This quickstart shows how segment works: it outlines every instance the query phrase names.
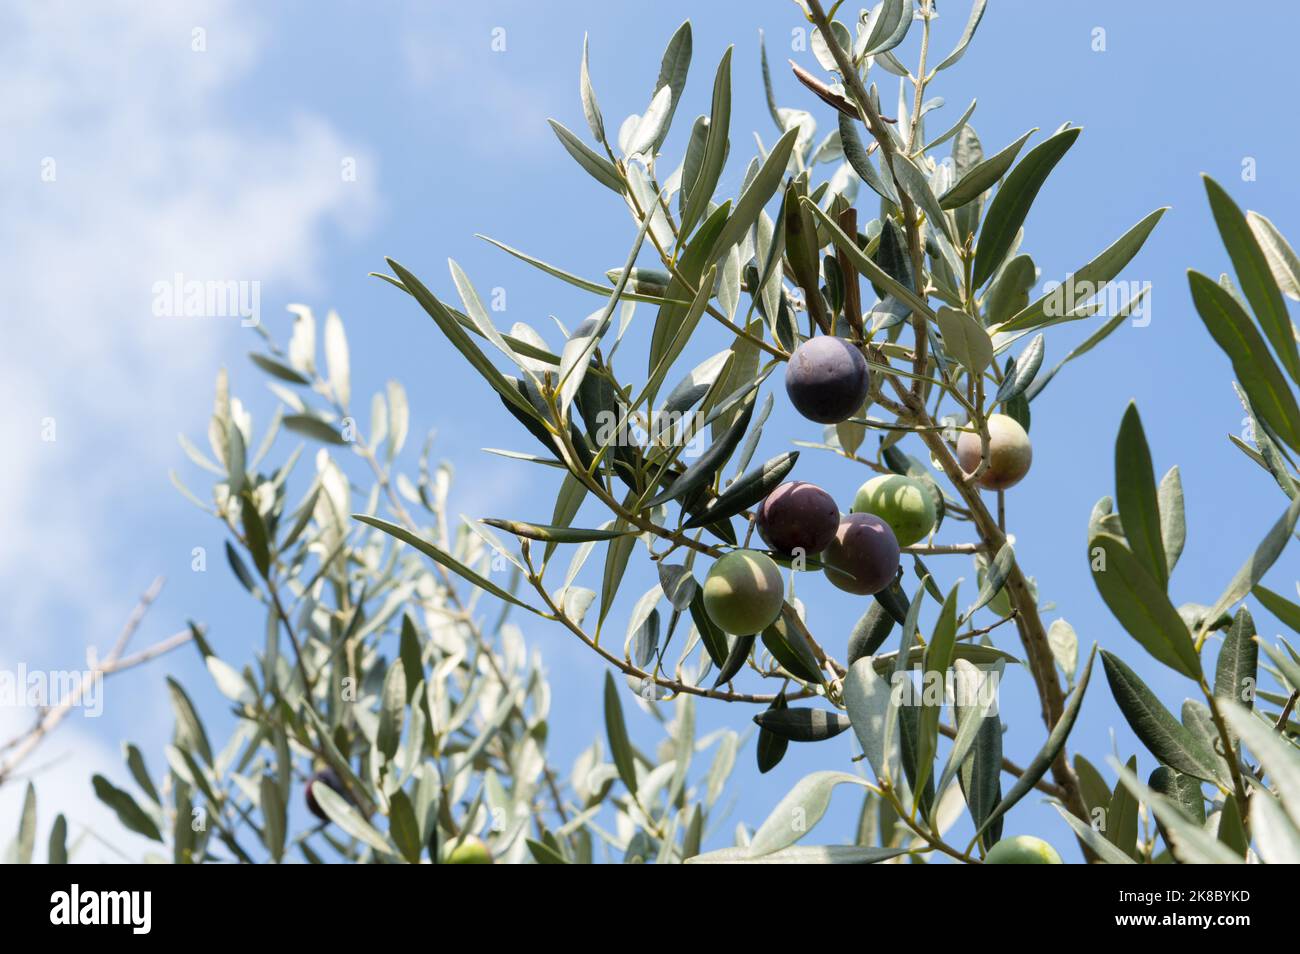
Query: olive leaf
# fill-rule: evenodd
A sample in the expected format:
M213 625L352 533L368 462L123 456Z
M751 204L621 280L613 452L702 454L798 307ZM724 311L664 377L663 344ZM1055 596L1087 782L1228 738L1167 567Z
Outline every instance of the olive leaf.
M714 684L714 689L731 680L740 670L748 659L757 635L743 635L735 637L720 667L719 675Z
M1223 712L1224 719L1261 762L1263 771L1270 778L1288 818L1295 827L1300 829L1300 758L1295 747L1284 740L1248 710L1233 703L1226 703ZM1250 800L1273 798L1272 794L1257 790ZM1260 837L1261 847L1267 839Z
M891 697L890 684L875 670L874 661L869 655L852 662L843 684L844 702L860 745L877 779L883 781L890 780L894 753L887 748L886 726L890 705L896 706Z
M1119 774L1120 781L1142 802L1147 805L1163 825L1173 855L1182 863L1225 864L1235 864L1243 862L1241 858L1203 830L1202 825L1192 820L1179 808L1178 804L1141 783L1134 773L1112 759L1112 763Z
M646 502L645 507L652 508L682 497L705 486L723 466L743 437L753 415L754 403L752 394L743 403L743 411L731 426L693 463L679 476L674 479L668 488Z
M1083 756L1076 754L1074 758L1074 768L1080 784L1081 797L1090 814L1099 808L1104 810L1108 807L1112 792L1096 767Z
M799 452L791 451L777 456L733 481L722 494L696 515L683 524L683 529L692 529L732 517L765 498L780 483L793 467L799 456Z
M730 216L720 231L711 248L707 260L709 264L716 263L750 230L762 209L766 205L783 178L798 134L798 129L790 129L774 145L756 174L740 195Z
M993 345L988 333L977 320L960 310L942 305L937 312L937 322L942 335L945 352L974 375L980 375L992 363L994 356Z
M985 720L996 708L996 680L986 689L989 674L965 660L958 659L953 662L954 686L954 710L957 714L957 730L954 736L950 753L936 787L939 792L946 792L954 776L958 774L975 744ZM1001 665L991 671L997 674L992 679L1001 680Z
M601 156L588 147L569 129L554 119L549 119L548 123L565 149L583 169L598 182L620 195L624 194L625 186L616 167L606 158Z
M692 55L693 43L691 23L688 19L682 23L670 39L661 60L660 69L654 90L656 96L664 89L670 90L667 107L658 133L651 145L656 152L661 146L667 134L685 86Z
M985 12L987 0L974 0L968 20L958 41L953 50L934 67L936 72L949 68L959 61L969 46Z
M1129 790L1117 781L1106 809L1106 840L1135 862L1140 860L1137 843L1139 806L1137 801ZM1136 772L1137 757L1133 755L1125 765L1129 771Z
M520 521L491 518L484 518L481 523L503 530L523 538L541 541L560 543L573 543L608 540L631 533L637 532L635 528L619 529L590 529L528 523Z
M958 622L956 604L960 581L951 588L945 599L925 650L923 679L927 682L943 686L953 662ZM920 714L917 753L917 788L932 780L932 766L937 749L938 726L944 701L942 697L934 701L928 692L923 694L923 704Z
M939 203L943 209L956 209L978 198L998 182L1011 166L1023 145L1032 134L1037 131L1036 126L999 152L970 168L949 190L939 197Z
M481 239L540 270L573 286L606 298L610 296L613 288L580 277L542 261L520 250L507 245L486 235L476 235ZM643 294L625 290L621 297L626 301L645 302L656 304L661 304L667 300L661 294ZM526 351L520 348L521 341L503 335L512 348L536 358L558 365L559 358L547 352L534 353L537 349ZM379 274L397 287L410 291L400 283ZM675 303L683 305L687 302L678 301Z
M782 668L797 678L809 682L820 683L824 678L819 664L809 644L807 632L795 609L788 602L783 604L780 616L761 633L762 642Z
M631 794L636 795L638 784L635 766L635 760L625 724L622 708L612 674L607 670L605 674L604 691L604 712L607 736L612 756L620 778Z
M315 785L312 791L313 797L329 818L345 832L383 855L391 854L393 850L392 846L384 836L376 829L342 796L326 785Z
M1268 218L1251 210L1245 217L1255 238L1268 261L1274 279L1282 293L1291 299L1300 301L1300 259L1282 234Z
M1077 635L1071 625L1065 619L1056 619L1049 625L1047 636L1048 643L1054 659L1072 685L1075 676L1078 660L1078 646Z
M765 727L760 729L756 750L757 764L761 774L766 774L782 760L788 748L789 739ZM784 711L788 706L783 692L774 699L769 708L769 712Z
M880 174L871 162L857 131L856 120L841 112L837 114L841 145L846 160L854 171L872 190L895 206L900 203L892 181L892 176Z
M970 620L974 613L992 601L1003 588L1007 578L1015 564L1015 554L1010 542L1003 544L986 571L975 601L962 614L961 622L964 623Z
M825 814L833 788L842 784L864 785L864 781L857 776L838 771L820 771L802 778L781 801L755 833L748 850L748 857L757 858L774 853L790 846L815 826Z
M289 414L282 417L282 425L288 430L327 444L344 445L348 443L331 423L321 418L311 414Z
M1130 402L1124 414L1116 441L1115 464L1116 504L1130 550L1161 588L1167 588L1169 567L1162 534L1162 518L1149 448L1135 402Z
M1205 803L1200 780L1165 766L1158 766L1151 774L1148 780L1149 787L1155 792L1165 797L1193 822L1204 825L1206 818ZM1157 825L1167 844L1171 841L1162 820L1157 817Z
M450 554L428 541L398 525L390 523L379 518L363 514L352 514L353 518L385 532L418 550L426 556L462 577L474 585L509 603L537 612L535 609L463 564Z
M847 655L847 663L851 666L860 659L873 655L885 641L892 630L895 621L889 612L877 601L872 604L855 625L849 636Z
M1239 608L1225 637L1217 659L1213 694L1218 698L1236 701L1248 708L1253 707L1254 692L1257 679L1258 644L1255 639L1256 631L1253 618L1245 606Z
M1208 781L1215 781L1220 775L1213 753L1169 713L1142 680L1115 655L1102 651L1103 666L1115 700L1135 734L1160 762L1175 769Z
M913 19L913 0L883 0L872 22L872 30L861 40L860 49L855 48L853 52L855 60L884 53L899 45L904 40Z
M1034 337L1018 358L1014 358L993 400L997 403L1006 403L1025 392L1033 382L1043 362L1045 347L1042 333Z
M1208 331L1231 361L1234 374L1259 418L1291 448L1300 450L1300 411L1295 396L1250 318L1231 293L1205 275L1191 269L1188 276L1194 305Z
M901 153L893 155L892 168L895 180L925 214L929 225L941 232L953 246L958 244L955 228L931 189L927 175L910 159Z
M1300 513L1300 495L1298 495L1279 519L1269 531L1251 556L1242 566L1206 616L1207 623L1215 619L1251 591L1276 561L1295 530Z
M689 189L683 187L684 201L679 228L683 236L690 235L694 227L702 218L714 193L727 155L731 105L731 69L732 47L728 46L716 72L712 98L712 107L698 169L690 181Z
M968 756L958 765L958 779L974 825L979 830L1002 799L1001 779L1002 767L1002 722L997 712L989 712L978 719L978 727ZM994 819L978 840L987 848L1001 838L1002 819ZM963 722L976 718L979 708L959 703L955 712L960 734Z
M1135 640L1158 660L1190 678L1200 679L1200 661L1187 626L1160 586L1119 537L1107 532L1098 532L1091 537L1089 548L1093 580L1111 612Z
M1271 263L1260 246L1245 216L1220 185L1208 176L1203 176L1211 211L1238 278L1242 291L1265 334L1293 381L1300 383L1300 358L1292 324L1279 287L1273 276Z
M1157 503L1160 516L1160 534L1167 572L1171 575L1182 554L1186 538L1186 525L1184 500L1180 469L1175 464L1160 481L1157 494Z
M92 785L97 798L115 812L120 822L129 830L161 843L163 838L152 818L140 807L129 793L116 787L101 775L96 774L92 776Z
M1060 718L1049 734L1047 741L999 803L995 806L978 826L976 832L977 839L1033 788L1048 770L1063 748L1077 718L1088 685L1097 648L1094 644L1079 680L1067 702Z
M1062 296L1070 286L1057 287L1032 302L1000 326L999 331L1008 332L1030 329L1049 322L1048 310L1053 311L1057 316L1071 312L1094 295L1100 293L1127 265L1136 255L1168 208L1162 207L1151 212L1089 262L1072 272L1070 282L1074 288L1084 290L1077 301ZM1090 342L1076 349L1078 355L1089 349L1097 342Z
M376 748L384 757L385 761L391 761L396 753L399 744L406 713L407 693L405 670L400 660L391 665L385 678L382 691L380 717L376 738Z
M1052 805L1081 841L1103 861L1108 864L1136 864L1135 860L1128 854L1117 847L1088 823L1072 814L1065 806L1055 799L1046 799Z
M605 138L604 122L590 78L589 63L588 36L584 33L583 46L580 70L580 82L581 96L584 114L594 138L602 142Z
M848 717L834 711L804 707L769 709L757 714L752 719L764 730L788 741L805 742L823 741L832 738L851 727L851 721Z
M972 285L977 288L983 286L1003 261L1037 194L1049 174L1080 134L1080 127L1069 127L1055 134L1032 149L1008 174L990 204L976 248Z
M1296 632L1300 632L1300 605L1295 604L1265 587L1257 584L1251 592L1269 612L1278 617L1283 623Z
M390 797L389 812L389 836L401 855L408 863L418 864L423 848L414 807L409 797L404 791L398 790Z

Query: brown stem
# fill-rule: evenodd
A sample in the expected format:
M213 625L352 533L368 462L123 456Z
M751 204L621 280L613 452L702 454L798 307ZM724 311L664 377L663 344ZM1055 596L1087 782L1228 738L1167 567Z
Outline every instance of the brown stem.
M850 56L835 39L829 20L818 0L808 0L808 5L813 21L827 42L843 80L869 131L879 144L883 166L894 180L902 211L914 278L918 285L917 292L922 295L924 290L921 284L924 260L924 248L920 238L919 217L914 203L903 187L893 168L896 156L891 137L878 110L874 106ZM914 373L919 376L924 375L928 360L928 338L925 315L913 311L913 327L916 339ZM913 381L913 392L920 397L924 384L919 378Z
M972 486L939 433L926 427L933 425L924 403L924 375L928 362L928 331L924 315L914 312L915 356L912 387L905 390L894 377L891 381L915 422L923 426L918 434L965 502L978 531L989 552L997 553L1006 541L1006 535L989 512L976 486ZM847 89L869 131L880 145L883 166L891 173L897 187L918 294L924 294L923 271L924 254L916 208L894 173L896 154L893 143L849 55L834 38L834 34L820 0L806 0L812 20L824 36ZM1057 724L1064 710L1064 696L1039 612L1025 576L1016 560L1008 574L1005 587L1015 612L1016 622L1040 699L1042 717L1049 730ZM1064 796L1062 800L1079 818L1087 818L1078 783L1063 748L1052 766L1052 775ZM923 68L916 81L924 83Z
M1016 623L1039 696L1042 719L1049 731L1058 723L1064 711L1064 696L1037 604L1018 560L1014 560L1004 585L1015 613ZM981 538L990 553L998 553L1006 541L1006 535L990 513L978 489L967 482L960 466L938 432L922 429L920 436L966 504ZM1068 761L1064 747L1052 766L1052 776L1064 794L1062 800L1077 817L1086 819L1087 815L1076 776ZM902 398L923 422L929 423L927 411L907 390L897 386Z

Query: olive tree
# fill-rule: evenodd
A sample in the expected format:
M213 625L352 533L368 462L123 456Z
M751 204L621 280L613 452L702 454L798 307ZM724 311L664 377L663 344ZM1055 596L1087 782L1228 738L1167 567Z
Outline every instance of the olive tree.
M1265 647L1278 688L1255 696L1257 639L1241 600L1250 593L1293 624L1300 609L1257 584L1295 530L1295 503L1213 605L1172 607L1165 589L1186 535L1178 469L1157 484L1136 407L1125 413L1116 446L1116 494L1101 501L1090 520L1089 557L1100 595L1122 625L1153 657L1194 681L1203 697L1174 719L1115 652L1103 652L1103 669L1118 704L1158 766L1144 785L1129 764L1114 764L1115 783L1067 744L1093 675L1096 647L1084 652L1064 620L1049 620L1008 533L1013 487L1032 465L1031 405L1060 371L1098 345L1142 305L1143 292L1109 310L1106 295L1163 216L1157 207L1075 270L1067 284L1031 299L1038 276L1023 225L1038 193L1082 131L1067 122L1032 145L1033 131L987 154L971 122L974 103L938 133L927 127L939 81L970 45L986 6L977 0L954 47L934 53L932 0L885 0L843 23L812 0L796 4L810 26L810 62L790 64L809 97L800 109L776 104L765 51L762 78L778 137L748 162L737 196L717 194L731 151L731 50L715 70L710 113L694 119L682 156L663 155L693 54L689 22L672 35L646 110L607 127L583 48L579 88L589 136L550 121L566 153L628 208L632 238L623 265L593 279L492 239L502 250L601 301L555 343L527 323L498 329L464 270L450 264L459 304L442 298L395 259L380 276L409 295L541 449L507 453L517 466L559 469L564 477L550 514L496 514L471 522L476 534L520 575L520 591L507 593L434 541L373 510L357 517L524 612L564 628L623 677L606 683L607 737L620 782L635 803L662 771L631 746L621 717L619 683L654 706L693 697L753 710L760 770L777 765L791 743L816 743L852 729L863 758L805 776L737 846L690 860L867 862L943 855L963 862L1060 860L1040 839L1002 838L1009 812L1035 788L1050 797L1090 862L1215 861L1294 858L1300 807L1293 734L1297 660L1288 648ZM1243 216L1213 184L1210 199L1244 292L1192 275L1192 297L1215 338L1228 352L1256 428L1250 453L1296 500L1292 458L1300 428L1290 384L1268 356L1271 344L1293 381L1300 366L1281 291L1297 294L1297 260L1267 220ZM872 476L850 504L792 476L801 449L755 463L758 441L777 399L825 427L821 441L792 440L793 445L839 456ZM1041 747L1010 760L994 702L1006 666L1023 666L1036 688L1043 726ZM794 586L809 571L862 600L860 622L848 633L815 633ZM860 830L838 844L798 845L841 784L865 792ZM632 608L622 647L607 638L611 612L633 556L651 562L659 579ZM1054 326L1094 320L1094 333L1053 365L1044 361ZM652 808L646 833L659 855L689 854ZM721 350L687 370L678 366L687 346L706 340ZM1211 687L1203 660L1212 635L1226 630ZM974 837L952 844L945 834L964 810ZM973 559L978 590L963 597L955 577ZM919 31L915 65L904 65L896 50ZM898 81L897 105L886 108L880 86ZM818 139L814 108L833 128ZM1149 810L1161 835L1139 828ZM936 541L941 525L958 540ZM558 837L562 857L578 854Z
M265 619L261 648L248 663L221 657L214 634L194 625L189 632L229 710L221 714L221 739L179 680L167 680L176 730L159 763L134 744L124 746L124 779L93 778L94 791L127 829L159 845L145 857L182 863L213 861L503 862L679 859L697 852L731 771L741 736L732 730L697 738L691 698L663 712L656 779L634 791L615 786L618 771L603 741L596 740L564 771L547 754L552 694L540 661L511 617L520 571L501 587L487 581L494 553L474 528L448 516L452 469L431 459L431 439L425 439L414 475L399 467L412 419L404 388L394 380L370 397L369 427L363 432L353 413L349 350L342 320L330 311L320 333L310 308L295 305L291 339L283 349L263 329L264 348L250 355L280 402L261 434L223 371L218 377L207 451L181 436L186 455L213 481L207 502L172 474L179 490L222 525L228 566ZM437 549L444 561L433 564L350 516L354 510L376 511L382 503L396 518L390 532ZM31 792L18 843L29 861L36 832L36 800ZM51 860L66 860L66 822L51 833ZM656 849L669 830L681 835L676 855ZM620 718L617 697L609 699L607 717Z
M1210 204L1237 278L1190 275L1191 298L1213 339L1228 354L1251 431L1235 443L1279 485L1290 505L1213 602L1175 607L1166 592L1186 535L1178 467L1158 480L1136 406L1118 423L1114 488L1087 520L1089 564L1102 600L1142 650L1196 685L1176 719L1112 646L1101 653L1106 683L1155 767L1142 781L1137 757L1099 767L1070 740L1098 655L1043 603L1009 533L1015 486L1033 464L1031 406L1060 371L1101 343L1141 306L1143 292L1111 309L1106 299L1165 211L1157 207L1074 271L1068 284L1031 298L1038 276L1023 227L1037 194L1081 132L1068 122L1031 145L1034 131L987 155L966 110L937 132L928 129L939 81L974 39L984 0L940 59L932 0L884 0L846 22L806 0L810 58L790 65L809 98L799 108L777 105L765 50L762 79L778 137L748 162L736 197L718 194L731 153L731 50L716 67L709 113L694 119L681 157L662 153L693 59L689 22L672 35L646 109L607 129L583 48L579 86L589 137L551 121L563 149L628 208L631 238L623 264L594 279L498 242L507 254L595 297L599 307L571 328L497 327L465 271L451 262L454 304L394 260L380 277L410 296L535 443L531 451L497 451L517 467L543 469L561 481L551 510L453 521L448 514L449 467L432 465L427 443L414 479L398 467L411 416L400 385L375 394L365 435L352 412L347 342L337 316L325 320L321 366L314 318L299 307L286 350L271 341L253 357L283 404L261 437L221 376L206 454L185 441L191 459L214 477L210 503L189 495L225 527L231 569L266 616L264 647L249 665L219 659L203 631L192 632L234 727L218 747L181 684L169 682L177 728L159 775L131 745L125 762L138 794L98 777L93 786L128 828L167 847L174 861L284 859L291 847L308 860L409 861L905 862L1038 863L1062 860L1045 840L1003 831L1030 792L1048 796L1086 861L1119 863L1300 861L1300 755L1296 748L1300 656L1257 636L1246 597L1300 631L1300 607L1261 582L1296 530L1300 360L1284 298L1300 299L1300 262L1277 228L1208 181ZM547 757L549 690L520 624L565 631L605 662L603 736L565 773ZM770 772L789 748L851 733L861 754L849 761L842 747L780 799L761 825L736 827L733 846L701 853L751 716L758 769ZM1043 725L1036 750L1005 753L997 692L1003 672L1018 665L1034 683ZM850 632L817 632L795 586L817 573L862 615ZM833 455L868 478L850 501L791 476L806 451ZM793 448L756 463L759 441L778 399L823 428L818 441L782 434ZM857 830L802 844L839 786L861 793ZM663 724L654 752L634 745L624 712L629 703ZM1079 321L1096 327L1054 364L1045 361L1054 327ZM696 705L739 712L729 729L697 737ZM639 598L620 602L635 558L657 579ZM286 431L312 442L312 455L275 456ZM962 596L958 576L974 563L976 591ZM898 81L897 105L883 106L881 86ZM689 345L713 356L682 368ZM972 835L952 840L962 814Z

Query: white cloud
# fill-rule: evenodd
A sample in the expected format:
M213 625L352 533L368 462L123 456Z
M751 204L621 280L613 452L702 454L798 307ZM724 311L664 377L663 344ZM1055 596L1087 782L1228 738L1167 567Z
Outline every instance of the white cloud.
M322 118L261 103L254 118L243 106L254 92L239 85L269 51L252 5L140 3L116 6L46 3L8 6L0 14L0 178L5 188L5 214L0 220L2 309L0 495L6 511L0 542L0 574L5 610L0 642L9 661L77 666L88 642L105 649L121 624L121 614L158 570L153 526L136 529L122 516L123 505L142 512L177 456L176 432L192 429L211 400L213 369L250 349L250 332L233 319L163 319L152 315L153 285L178 273L199 280L260 282L264 319L272 301L297 300L321 291L320 267L328 238L364 229L374 213L373 166L366 151ZM88 777L99 770L120 782L123 772L116 746L93 723L70 719L23 767L36 771L43 841L56 809L108 832L120 830L93 798ZM24 784L0 788L0 848L13 831ZM25 726L24 713L0 712L0 742ZM341 174L346 156L371 173L351 182ZM41 439L52 418L56 440Z
M89 633L111 634L116 612L96 609L142 584L118 579L99 538L122 530L112 513L145 474L163 474L176 455L175 437L211 399L211 371L222 353L247 351L249 332L232 319L166 319L152 315L153 284L179 273L196 280L260 282L264 315L268 299L297 299L313 291L326 237L363 227L373 212L372 176L345 182L340 170L346 156L368 164L365 153L320 117L288 114L255 123L237 108L238 85L263 54L261 24L240 5L150 3L111 9L81 4L19 5L0 17L0 120L8 141L0 157L0 176L6 184L6 214L0 222L6 253L0 265L5 297L4 340L0 364L6 407L0 492L9 513L0 547L0 578L22 581L10 594L8 650L48 639L40 624L52 601L73 599ZM41 440L46 419L53 419L56 441Z

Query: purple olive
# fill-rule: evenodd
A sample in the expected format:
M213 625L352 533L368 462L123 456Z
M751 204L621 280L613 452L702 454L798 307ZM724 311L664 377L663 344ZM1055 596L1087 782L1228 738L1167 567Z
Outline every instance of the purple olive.
M845 340L834 336L822 335L807 340L796 349L789 359L785 377L786 390L791 402L801 415L818 423L831 424L842 422L859 413L870 389L870 379L868 365L860 350Z
M830 544L839 526L840 514L834 499L819 486L800 481L783 483L776 488L760 503L755 523L759 534L772 550L788 555L800 551L808 555L820 553Z
M308 809L315 816L323 821L330 821L329 817L319 805L313 793L313 787L318 784L323 784L341 796L347 799L347 793L340 778L333 769L327 768L314 774L307 783L305 789L305 798Z
M834 539L821 556L827 578L838 588L859 595L871 595L885 589L895 578L899 565L901 551L897 539L887 523L876 515L865 513L850 513L840 523Z

